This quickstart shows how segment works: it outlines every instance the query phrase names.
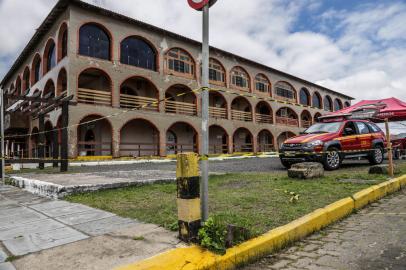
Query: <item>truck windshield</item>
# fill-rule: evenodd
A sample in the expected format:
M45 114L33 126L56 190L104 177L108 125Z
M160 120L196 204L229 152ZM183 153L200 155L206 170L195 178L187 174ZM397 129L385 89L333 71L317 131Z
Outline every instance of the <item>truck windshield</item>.
M322 133L333 133L338 132L342 124L342 122L334 122L330 123L317 123L313 125L304 131L305 134Z

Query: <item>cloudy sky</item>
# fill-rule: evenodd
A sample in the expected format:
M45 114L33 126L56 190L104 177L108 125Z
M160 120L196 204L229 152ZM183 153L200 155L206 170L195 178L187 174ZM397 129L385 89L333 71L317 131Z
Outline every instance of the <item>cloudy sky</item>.
M347 94L353 96L357 99L396 97L406 100L406 0L400 0L290 0L220 0L211 10L211 44L222 49L232 52ZM0 77L2 78L42 21L56 2L56 0L0 0ZM87 2L98 5L198 40L201 39L200 22L200 13L189 9L186 0L169 1L165 0L86 0Z

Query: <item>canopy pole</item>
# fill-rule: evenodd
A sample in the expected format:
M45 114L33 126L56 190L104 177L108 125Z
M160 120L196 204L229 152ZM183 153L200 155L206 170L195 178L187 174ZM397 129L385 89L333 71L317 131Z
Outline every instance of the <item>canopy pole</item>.
M393 157L392 146L390 132L389 125L389 121L387 117L385 120L385 124L387 141L388 155L389 163L388 167L389 171L389 175L390 177L394 177L394 172Z

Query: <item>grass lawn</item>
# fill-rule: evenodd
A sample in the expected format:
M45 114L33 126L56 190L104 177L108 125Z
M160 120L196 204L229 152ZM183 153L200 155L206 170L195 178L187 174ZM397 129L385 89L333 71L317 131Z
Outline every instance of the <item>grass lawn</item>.
M209 188L210 211L211 215L216 217L227 223L245 227L249 229L253 235L258 235L278 226L285 224L318 208L350 195L369 186L386 180L387 176L369 176L365 167L356 167L333 172L327 172L325 177L312 180L297 180L289 179L285 173L251 173L229 174L210 177ZM138 187L123 188L76 195L65 198L69 201L81 203L115 213L121 216L133 218L150 223L154 223L170 229L177 229L176 186L174 182L169 184L156 184ZM406 162L402 162L398 167L401 173L406 174ZM299 195L298 201L291 203L292 192ZM359 182L343 181L343 179L358 179L365 180Z

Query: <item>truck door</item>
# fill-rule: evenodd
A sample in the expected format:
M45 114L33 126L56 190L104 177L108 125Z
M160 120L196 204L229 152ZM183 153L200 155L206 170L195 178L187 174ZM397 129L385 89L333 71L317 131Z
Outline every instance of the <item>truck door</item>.
M357 143L358 145L359 143L360 148L363 152L366 151L370 150L372 147L372 135L368 127L365 123L361 122L355 122L356 125L358 130Z
M360 145L358 144L357 137L357 130L355 125L354 122L350 121L345 124L342 134L342 138L341 136L340 140L342 148L343 151L347 151L349 152L345 152L346 155L352 154L349 151L353 151L359 149Z

